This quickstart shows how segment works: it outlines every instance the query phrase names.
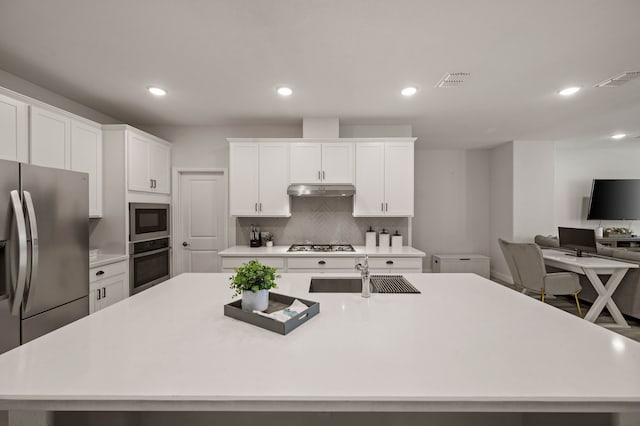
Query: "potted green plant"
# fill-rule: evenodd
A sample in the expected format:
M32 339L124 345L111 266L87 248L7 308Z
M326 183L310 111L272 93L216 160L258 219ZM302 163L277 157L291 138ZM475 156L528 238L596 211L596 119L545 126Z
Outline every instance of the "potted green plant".
M267 309L269 300L268 291L273 288L277 287L275 279L281 277L275 268L264 265L256 260L251 260L234 269L236 274L230 277L230 288L236 291L233 296L242 295L242 309L246 311L263 311Z
M270 232L266 232L264 235L264 239L266 243L266 247L273 247L273 236Z

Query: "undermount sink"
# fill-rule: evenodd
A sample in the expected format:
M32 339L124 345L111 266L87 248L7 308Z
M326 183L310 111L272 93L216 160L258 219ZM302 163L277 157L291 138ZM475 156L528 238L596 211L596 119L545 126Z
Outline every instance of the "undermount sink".
M309 293L360 293L362 290L362 278L317 278L313 277L310 282Z

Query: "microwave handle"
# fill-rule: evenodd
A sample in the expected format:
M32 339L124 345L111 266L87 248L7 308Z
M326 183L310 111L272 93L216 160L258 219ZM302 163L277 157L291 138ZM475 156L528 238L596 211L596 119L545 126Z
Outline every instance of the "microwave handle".
M170 247L165 247L163 248L144 252L131 255L130 257L136 259L134 258L138 258L142 257L159 253L165 251L169 251L170 249Z

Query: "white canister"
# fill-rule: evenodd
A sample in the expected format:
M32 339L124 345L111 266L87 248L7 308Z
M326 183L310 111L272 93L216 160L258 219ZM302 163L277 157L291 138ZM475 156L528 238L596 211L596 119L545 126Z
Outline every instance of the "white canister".
M376 246L377 233L374 231L367 231L365 234L365 247L368 249L375 248Z
M603 238L603 234L604 230L603 227L596 227L595 230L595 237L598 238Z
M383 229L379 236L379 246L382 247L389 247L390 245L390 235Z
M391 238L392 244L392 248L395 249L401 249L403 245L403 237L400 235L393 235Z

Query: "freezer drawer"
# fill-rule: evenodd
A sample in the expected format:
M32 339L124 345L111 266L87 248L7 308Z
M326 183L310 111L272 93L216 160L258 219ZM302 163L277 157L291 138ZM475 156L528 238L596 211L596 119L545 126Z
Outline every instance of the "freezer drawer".
M88 315L89 311L89 303L88 296L82 298L26 319L22 321L22 344L26 343L48 333L64 326L72 322Z

